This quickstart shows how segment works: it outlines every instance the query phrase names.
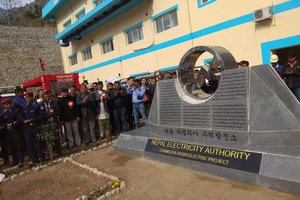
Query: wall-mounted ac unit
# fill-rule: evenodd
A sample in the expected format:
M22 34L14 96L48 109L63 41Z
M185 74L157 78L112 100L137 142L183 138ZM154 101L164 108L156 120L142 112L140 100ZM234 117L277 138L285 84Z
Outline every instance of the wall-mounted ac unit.
M273 14L273 7L267 6L269 7L266 7L253 11L254 19L253 21L256 22L272 18Z

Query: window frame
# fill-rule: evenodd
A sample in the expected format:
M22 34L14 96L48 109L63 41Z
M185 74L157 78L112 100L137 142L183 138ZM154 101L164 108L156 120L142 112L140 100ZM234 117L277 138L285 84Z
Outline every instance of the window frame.
M89 60L93 58L92 54L92 50L91 46L89 46L85 48L80 50L81 52L83 62ZM86 56L86 52L87 52L90 51L90 56L88 59Z
M155 24L156 34L158 34L165 31L175 27L178 26L179 26L179 22L177 13L179 10L178 5L176 5L172 7L155 15L151 17L151 21L156 23ZM173 26L171 26L171 27L167 29L163 28L163 30L159 32L158 33L158 28L157 23L159 18L160 19L162 20L164 16L170 15L168 16L170 16L172 12L175 12L177 21L177 25ZM171 18L169 18L170 20L170 24L174 23L175 22L171 20Z
M93 0L93 3L95 7L96 7L105 1L107 0ZM98 3L100 4L96 4L97 1L102 1L100 2Z
M64 22L63 25L64 29L65 29L71 25L72 25L72 21L70 17L69 19ZM68 26L68 24L69 24L69 25Z
M78 20L83 17L86 13L85 12L85 8L83 8L75 14L76 20ZM82 16L82 14L83 14L83 15Z
M69 63L72 67L73 66L78 64L78 62L77 53L75 53L71 54L69 57L68 55ZM72 62L72 58L75 58L76 59L76 63L73 64Z
M124 30L123 31L123 32L125 35L127 43L127 45L129 45L144 39L143 26L143 22L140 22ZM137 40L133 40L133 34L132 37L132 42L130 42L129 38L129 34L131 31L135 31L133 30L137 30L138 39ZM140 30L142 31L140 32L139 33L139 28L142 28Z
M115 50L115 49L113 41L113 36L111 36L109 37L104 39L100 41L99 42L101 50L102 55L103 54L106 54L111 52ZM108 51L106 51L107 49L106 50L104 45L109 42L111 41L110 46L110 50Z
M217 1L215 0L208 0L207 2L203 3L203 0L197 0L198 8L201 8L211 4L215 2Z

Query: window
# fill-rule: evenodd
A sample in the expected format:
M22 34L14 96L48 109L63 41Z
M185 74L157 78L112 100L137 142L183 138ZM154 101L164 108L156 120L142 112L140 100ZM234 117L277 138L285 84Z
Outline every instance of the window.
M159 33L174 27L178 26L177 12L178 11L174 10L168 13L158 17L154 19L156 23L156 32Z
M197 0L198 2L198 8L200 8L210 4L214 2L216 2L216 0Z
M95 5L96 6L97 6L106 0L93 0L93 1Z
M86 48L82 50L81 51L84 62L85 61L93 58L92 57L91 47L88 47Z
M107 39L101 42L100 43L103 55L104 54L105 54L114 50L113 40L114 39L111 38Z
M65 23L64 21L63 27L66 28L72 24L71 21L71 19L67 20Z
M78 64L77 58L77 54L72 54L74 55L69 56L69 61L70 65L74 65Z
M77 20L84 16L85 14L85 8L82 9L75 15Z
M137 41L144 39L143 36L142 23L140 23L136 25L135 26L124 31L126 33L127 39L128 44L131 44Z

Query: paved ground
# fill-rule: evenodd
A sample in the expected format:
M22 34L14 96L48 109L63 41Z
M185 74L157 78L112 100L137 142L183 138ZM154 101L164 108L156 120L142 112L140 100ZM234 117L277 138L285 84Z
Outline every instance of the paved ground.
M127 188L119 194L111 199L118 200L181 200L193 199L198 200L295 200L300 200L300 196L297 196L243 183L233 181L223 178L165 164L128 156L115 151L110 147L100 150L91 152L75 159L78 161L87 164L109 174L114 175L124 180L127 184ZM20 177L13 181L6 182L0 185L0 199L74 199L74 197L102 185L107 181L100 178L95 177L83 170L72 166L65 166L61 164L56 164L36 173L31 176L27 175ZM55 181L57 177L61 177L60 181Z
M168 199L185 200L189 199L206 200L292 200L300 200L300 196L297 196L247 184L237 182L207 174L201 173L186 169L142 159L127 156L114 151L112 147L97 152L93 152L86 156L82 156L76 160L97 168L110 174L113 174L125 180L128 186L126 190L114 198L118 200L147 200Z

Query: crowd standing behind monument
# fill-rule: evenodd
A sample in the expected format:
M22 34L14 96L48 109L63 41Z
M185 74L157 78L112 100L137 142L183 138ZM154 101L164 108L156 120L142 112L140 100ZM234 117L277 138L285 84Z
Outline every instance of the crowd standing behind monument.
M5 165L23 167L24 163L24 156L27 152L31 166L46 161L45 150L45 143L41 140L40 133L40 125L50 120L55 124L54 136L55 140L54 150L58 155L62 155L62 141L66 140L68 149L82 145L88 145L93 142L105 139L109 141L123 132L139 127L147 122L150 108L158 80L177 78L176 72L163 74L159 72L152 78L148 80L144 78L140 81L130 77L127 80L125 87L121 87L121 83L118 81L106 84L106 91L102 81L91 83L85 81L80 86L80 90L73 85L70 89L62 88L59 96L55 96L49 91L38 90L35 96L31 91L25 92L20 87L16 87L15 92L15 96L12 100L8 98L1 98L0 127L0 143L2 156ZM279 64L279 60L277 55L272 55L270 60L271 65L285 82L295 96L300 102L300 63L297 59L295 52L288 52L288 62L284 66ZM195 83L194 85L196 89L199 76L203 71L200 66L200 70L196 69L194 75ZM240 68L249 66L249 62L245 60L237 63ZM206 84L211 84L208 80Z

